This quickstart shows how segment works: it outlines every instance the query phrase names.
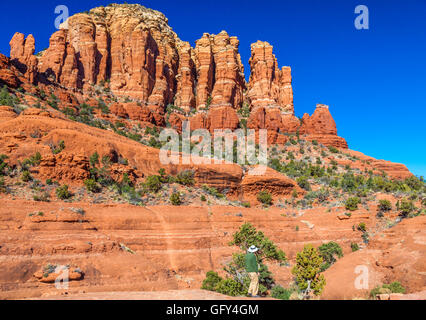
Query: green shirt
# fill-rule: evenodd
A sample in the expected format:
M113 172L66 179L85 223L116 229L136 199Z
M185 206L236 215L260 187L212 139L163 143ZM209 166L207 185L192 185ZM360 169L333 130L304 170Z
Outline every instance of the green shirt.
M245 257L245 261L246 271L249 272L258 272L258 265L256 256L252 253L247 253Z

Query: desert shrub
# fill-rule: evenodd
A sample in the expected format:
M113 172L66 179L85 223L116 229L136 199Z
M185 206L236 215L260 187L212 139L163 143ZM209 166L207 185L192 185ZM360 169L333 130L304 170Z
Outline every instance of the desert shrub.
M402 200L399 206L399 210L402 216L407 216L416 209L412 201L406 200Z
M217 190L216 188L207 186L208 185L203 185L202 187L203 191L204 191L209 194L215 197L220 199L225 198L225 195L224 195Z
M251 208L251 206L250 202L242 202L241 205L245 208Z
M381 211L390 211L392 208L391 202L388 200L380 200L379 203L378 209Z
M260 259L267 259L276 260L277 262L284 263L287 261L285 254L282 250L278 249L276 245L269 239L265 236L263 232L259 231L249 223L244 223L240 228L233 236L233 240L229 245L235 245L239 246L242 251L246 252L249 247L253 245L260 249L258 253Z
M245 118L248 118L250 115L250 105L246 103L244 103L242 107L240 109L239 108L237 112L241 117Z
M412 176L410 177L405 179L404 182L410 189L417 191L421 190L424 186L424 182L421 181L421 180L414 176Z
M24 170L21 175L21 180L25 182L28 182L32 180L33 179L29 171L28 170Z
M308 193L305 195L305 199L309 200L313 200L318 199L319 202L322 203L326 201L329 197L329 195L330 195L328 190L324 188L319 189L321 190L316 191L312 191Z
M318 145L318 141L316 140L312 140L312 144L316 146Z
M206 195L201 195L200 200L203 202L207 201L207 200L205 196Z
M401 284L401 283L396 281L389 284L384 284L383 287L390 289L392 293L400 293L404 294L406 290L405 289Z
M148 145L151 147L159 149L162 147L162 143L155 138L153 137L152 136L148 142Z
M259 192L257 196L257 200L263 204L268 206L272 204L272 196L268 191L264 190L263 190Z
M2 154L0 156L0 175L5 175L6 171L7 167L8 169L8 164L4 161L9 158L6 155Z
M65 143L62 139L57 146L52 145L51 147L53 155L54 154L58 154L64 150L65 148Z
M331 153L337 153L340 151L338 149L332 146L329 146L328 148Z
M187 170L179 173L176 177L176 182L179 184L186 186L193 186L195 183L194 176L194 172L189 170Z
M0 193L6 193L7 190L4 178L2 177L0 177Z
M33 196L33 200L35 201L42 202L49 202L50 200L49 194L46 192L42 192L38 194Z
M402 286L400 282L395 281L389 284L383 284L382 286L378 286L371 290L370 293L370 297L374 299L376 299L377 294L386 293L400 293L404 294L407 290Z
M29 165L33 166L37 166L41 163L42 157L40 153L38 152L32 156L27 160Z
M322 244L318 249L319 252L321 257L323 258L324 262L321 267L321 271L324 271L337 261L336 257L339 258L343 257L343 255L342 248L335 242L327 242L329 243Z
M206 277L203 281L201 289L211 291L215 291L216 286L224 279L220 277L217 272L211 271L210 271L206 273Z
M56 189L56 194L59 199L64 200L71 198L72 195L71 194L69 190L67 185L62 185Z
M351 248L352 252L358 251L359 249L359 245L357 243L351 242Z
M152 176L148 176L145 181L144 186L149 192L157 193L162 187L162 183L159 176L154 175Z
M10 94L6 85L4 85L0 91L0 105L10 106L13 107L17 102L18 104L18 99L14 95Z
M216 285L215 290L217 292L225 295L232 296L240 296L245 294L245 291L243 285L239 282L231 278L226 278L228 279L223 279Z
M181 205L182 203L182 201L181 196L179 192L174 192L170 197L170 201L172 205L177 206Z
M101 187L94 179L86 179L84 182L86 188L89 192L96 193L100 192L102 188Z
M99 164L99 154L96 152L91 155L89 160L90 164L92 167L96 167L97 164Z
M300 290L306 290L308 287L308 281L312 282L310 286L316 296L320 295L326 283L324 276L320 274L322 265L324 261L319 252L314 246L308 244L304 246L303 251L298 253L296 259L296 264L291 271L296 278L296 282Z
M289 300L290 298L291 292L292 294L291 290L286 289L280 286L281 285L277 285L272 288L271 295L273 298L283 300Z
M296 181L301 188L307 190L307 191L311 191L311 186L309 182L307 177L303 176L296 178Z
M109 108L106 104L102 99L99 99L98 104L98 108L101 109L102 114L109 114L110 112Z
M358 230L362 232L366 232L366 226L364 222L360 222L357 227L357 231Z
M361 201L360 200L358 197L351 197L346 200L345 205L346 210L354 211L358 210L358 203L359 205Z

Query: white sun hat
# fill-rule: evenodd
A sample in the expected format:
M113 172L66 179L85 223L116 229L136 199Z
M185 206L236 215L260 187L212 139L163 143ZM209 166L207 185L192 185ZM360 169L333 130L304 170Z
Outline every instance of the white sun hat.
M256 246L252 245L248 250L248 252L253 253L257 252L259 250Z

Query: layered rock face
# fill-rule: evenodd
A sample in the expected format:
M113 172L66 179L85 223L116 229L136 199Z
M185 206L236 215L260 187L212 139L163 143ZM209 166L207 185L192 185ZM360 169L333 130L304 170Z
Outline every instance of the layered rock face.
M168 20L162 13L136 5L113 5L93 9L88 13L82 13L71 16L61 29L52 35L49 48L44 52L39 60L34 55L34 39L31 34L26 40L24 34L16 33L11 42L11 58L22 66L22 72L27 74L30 81L34 84L38 71L41 79L57 82L69 88L89 91L94 84L103 84L109 81L112 92L118 95L133 97L154 109L159 106L163 108L173 102L187 112L196 107L201 108L207 104L237 108L241 106L245 87L244 70L238 51L239 42L236 37L231 37L224 31L217 35L204 34L194 50L187 42L182 42L168 25Z
M251 111L246 125L251 129L268 129L268 143L285 143L287 139L284 134L300 132L308 139L317 140L323 144L346 148L346 141L338 136L334 120L325 107L319 107L312 117L305 115L303 126L294 113L291 67L280 68L270 43L259 41L251 45L250 71L250 83L245 82L244 69L239 52L239 40L223 31L216 35L205 33L193 49L188 42L181 41L169 25L167 19L162 13L137 5L111 5L95 8L89 12L74 15L51 36L49 48L35 56L35 37L16 33L11 42L10 63L6 58L0 61L0 80L11 87L17 87L22 80L35 84L59 86L72 94L77 93L85 97L93 97L97 90L94 85L107 87L115 96L132 98L135 102L131 104L115 104L110 106L113 113L118 116L162 126L166 124L165 108L171 103L183 111L172 116L173 126L180 129L186 113L197 109L196 115L190 118L192 129L235 129L240 127L240 117L236 111L246 103ZM21 80L17 73L10 70L10 64L25 76Z
M316 140L321 143L328 146L334 146L340 148L348 148L347 142L342 138L337 135L337 130L335 122L329 111L329 107L325 105L318 104L316 109L312 117L307 114L303 115L302 124L300 128L300 134L308 135L310 140Z
M242 105L243 99L243 92L245 88L244 70L238 50L239 42L236 37L231 37L224 31L216 35L204 34L202 38L197 41L195 50L197 74L199 75L197 89L197 108L204 108L209 105L213 106L230 106L234 108L238 108Z
M278 67L277 59L273 53L273 47L267 42L259 41L251 45L251 56L250 61L251 72L248 93L248 97L251 101L253 108L262 107L278 109L285 113L294 114L291 69L290 67L284 67L280 70Z
M34 56L35 48L35 40L33 35L29 35L25 40L24 34L20 33L16 33L10 42L11 49L10 56L13 64L17 67L19 71L26 75L27 79L32 83L33 83L37 74L37 66L38 62L36 57Z

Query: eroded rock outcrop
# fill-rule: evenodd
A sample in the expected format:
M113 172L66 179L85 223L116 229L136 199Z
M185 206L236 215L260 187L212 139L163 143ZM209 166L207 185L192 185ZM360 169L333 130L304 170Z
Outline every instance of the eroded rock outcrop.
M260 107L279 109L285 113L294 114L291 69L290 67L284 67L280 70L278 66L277 60L273 52L273 47L267 42L259 41L251 45L251 53L250 64L251 70L250 81L248 87L248 97L251 101L253 108Z
M315 140L327 146L332 146L340 148L348 148L346 140L342 138L337 135L337 131L336 124L334 120L329 111L329 107L325 105L318 104L316 109L312 116L305 114L303 117L301 126L299 132L302 135L307 135L309 140Z
M11 41L11 62L30 83L52 84L91 99L98 89L103 86L119 97L130 97L136 102L126 103L115 103L110 106L112 113L119 117L146 122L159 126L165 126L167 121L166 108L170 103L181 109L181 115L172 117L173 126L181 130L181 122L187 118L183 114L196 109L201 112L190 118L192 129L236 129L240 127L240 117L235 111L247 103L251 113L247 120L247 128L257 130L268 129L268 143L286 143L285 134L299 132L304 138L341 148L347 148L347 142L338 136L335 123L326 106L319 105L313 116L304 115L303 125L294 114L291 67L279 68L272 46L266 42L259 41L251 45L250 71L250 82L246 84L243 64L238 50L239 40L223 31L216 35L205 33L193 49L188 42L181 41L169 25L167 19L162 13L137 5L112 5L95 8L86 13L80 13L71 17L51 37L49 48L39 54L38 58L34 56L35 42L32 34L27 37L17 32ZM13 71L9 70L9 61L0 57L0 81L16 88L21 81ZM69 101L62 107L73 103Z
M35 48L35 40L33 35L29 35L25 40L24 34L20 33L16 33L13 37L10 42L11 49L10 54L11 61L14 66L17 67L20 72L22 72L31 83L34 83L37 75L37 69L38 59L34 56Z

